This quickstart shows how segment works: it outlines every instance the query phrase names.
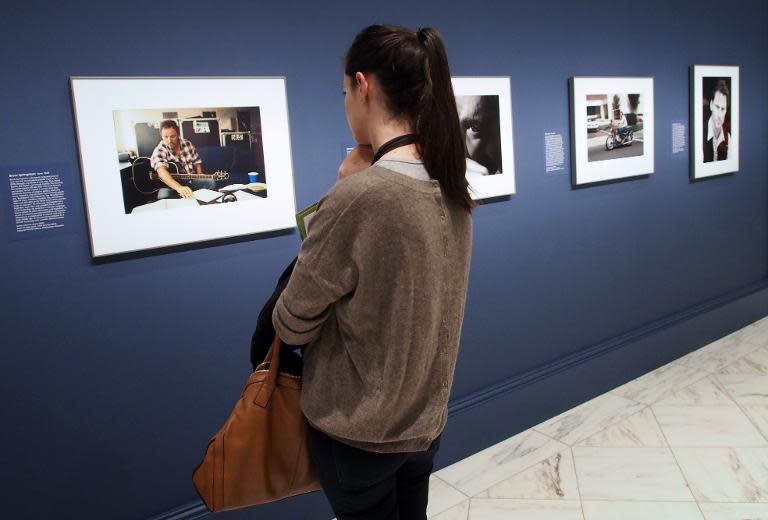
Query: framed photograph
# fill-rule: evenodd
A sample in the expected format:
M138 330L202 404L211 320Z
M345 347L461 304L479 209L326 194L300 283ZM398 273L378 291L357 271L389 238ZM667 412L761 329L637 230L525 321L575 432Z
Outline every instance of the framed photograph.
M737 172L739 168L739 66L729 66L693 65L690 70L690 118L691 140L690 138L691 164L690 177L695 180Z
M514 156L510 77L453 77L452 82L461 124L466 136L467 152L467 177L470 184L472 197L476 200L515 194Z
M295 227L295 205L285 82L284 78L232 77L185 78L71 77L71 85L92 253L96 257L284 229Z
M574 77L570 79L571 111L572 185L584 185L606 182L652 174L654 170L654 111L653 78L609 77Z

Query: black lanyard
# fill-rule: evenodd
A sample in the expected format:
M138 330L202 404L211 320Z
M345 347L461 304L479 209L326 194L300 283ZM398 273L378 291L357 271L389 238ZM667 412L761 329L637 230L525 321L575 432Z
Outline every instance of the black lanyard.
M381 145L374 156L372 163L373 164L380 160L383 155L397 148L416 143L417 139L416 134L404 134L388 141Z

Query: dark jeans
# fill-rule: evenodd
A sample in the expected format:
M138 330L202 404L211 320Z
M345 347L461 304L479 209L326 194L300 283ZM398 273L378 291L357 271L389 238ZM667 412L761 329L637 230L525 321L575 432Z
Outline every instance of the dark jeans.
M361 450L340 442L309 426L309 441L310 453L318 469L322 487L338 520L426 520L429 480L433 467L433 461L440 444L440 436L433 442L427 451L406 453L377 453Z

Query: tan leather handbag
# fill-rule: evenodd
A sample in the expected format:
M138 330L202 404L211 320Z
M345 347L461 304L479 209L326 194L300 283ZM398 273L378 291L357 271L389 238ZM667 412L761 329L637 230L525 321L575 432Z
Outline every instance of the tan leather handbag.
M208 444L203 461L193 472L193 483L208 509L213 512L240 508L270 502L320 489L319 480L308 451L307 422L300 408L301 377L279 372L280 338L276 337L264 361L250 377L239 400L223 426Z

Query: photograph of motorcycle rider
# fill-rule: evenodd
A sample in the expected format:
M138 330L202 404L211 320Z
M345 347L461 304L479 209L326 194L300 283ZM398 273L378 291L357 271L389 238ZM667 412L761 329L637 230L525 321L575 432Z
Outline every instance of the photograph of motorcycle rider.
M728 106L730 98L729 80L717 78L704 78L704 87L703 92L709 97L703 101L706 107L708 100L709 115L705 114L703 133L704 137L703 162L708 162L724 160L728 159L728 152L730 140L730 119L728 115Z
M613 120L612 125L612 132L615 139L621 144L623 144L630 130L627 121L627 119L623 111L619 111L619 117Z

